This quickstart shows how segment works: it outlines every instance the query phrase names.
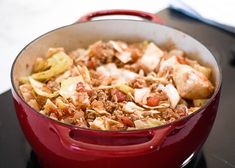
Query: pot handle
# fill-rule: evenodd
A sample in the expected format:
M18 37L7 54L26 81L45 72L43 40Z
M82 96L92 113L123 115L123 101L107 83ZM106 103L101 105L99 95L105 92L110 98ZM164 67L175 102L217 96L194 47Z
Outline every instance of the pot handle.
M80 131L78 130L69 128L64 126L56 125L52 124L55 129L53 129L58 136L62 145L67 149L69 150L78 151L83 151L87 154L95 155L106 157L117 157L136 156L148 153L155 150L159 150L166 138L172 131L175 127L171 125L164 127L163 127L158 130L150 129L148 133L151 137L151 139L146 142L141 143L137 144L127 145L112 146L108 145L93 144L88 142L84 142L76 140L71 137L71 131ZM132 136L129 134L125 136Z
M164 23L162 19L157 15L150 13L142 11L134 10L117 9L112 9L110 10L105 10L95 11L87 14L83 16L77 21L74 23L85 22L90 21L93 17L109 15L127 15L138 16L149 20L156 23L162 24Z

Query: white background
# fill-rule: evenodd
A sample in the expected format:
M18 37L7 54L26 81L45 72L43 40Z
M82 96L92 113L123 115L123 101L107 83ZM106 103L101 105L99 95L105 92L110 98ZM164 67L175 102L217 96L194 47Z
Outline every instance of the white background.
M38 1L28 0L0 0L0 69L0 94L7 90L11 87L10 80L10 72L11 66L16 56L24 46L34 39L43 34L49 31L58 27L70 24L74 22L81 16L89 12L104 9L132 9L145 11L155 13L167 7L169 2L166 0L151 0L147 1L131 0L78 0L74 1L64 0L42 0Z

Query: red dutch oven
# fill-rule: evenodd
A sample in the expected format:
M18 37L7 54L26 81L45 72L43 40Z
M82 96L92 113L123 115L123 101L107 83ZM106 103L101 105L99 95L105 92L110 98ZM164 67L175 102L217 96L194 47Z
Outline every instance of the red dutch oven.
M211 52L199 42L190 36L178 30L162 25L161 19L156 15L144 12L129 10L105 10L91 13L82 17L79 21L74 24L62 27L45 34L36 39L26 46L18 55L13 65L11 74L12 84L12 90L17 116L25 136L36 153L41 166L46 168L50 167L63 168L67 167L72 168L90 168L94 167L101 168L125 168L129 167L142 168L173 168L185 166L193 156L197 154L208 136L216 116L219 101L221 84L221 74L219 66ZM213 78L216 88L214 93L206 105L194 113L186 117L168 124L148 129L125 131L103 131L87 129L65 124L54 120L39 113L30 107L21 97L18 88L19 83L18 78L26 75L30 73L35 57L44 55L48 48L53 47L64 47L66 51L70 51L80 47L86 47L90 44L98 40L112 40L122 40L128 42L133 42L147 40L163 46L170 43L183 50L192 58L200 61L213 69ZM152 21L120 20L107 20L89 21L92 17L104 15L112 15L114 14L122 14L139 16Z

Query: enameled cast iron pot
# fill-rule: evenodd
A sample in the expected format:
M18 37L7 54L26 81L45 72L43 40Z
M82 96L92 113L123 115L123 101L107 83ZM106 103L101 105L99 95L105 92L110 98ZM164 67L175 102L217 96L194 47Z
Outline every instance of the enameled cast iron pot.
M213 124L216 114L219 102L221 83L221 73L218 64L210 51L199 42L190 36L182 32L161 24L159 24L160 18L154 15L145 12L125 10L109 10L91 13L81 18L77 23L59 28L43 35L30 43L18 55L13 65L11 74L12 84L12 92L15 104L16 112L22 129L28 141L36 153L42 167L71 168L125 168L129 167L142 168L168 168L183 167L200 149L208 136ZM96 41L101 40L112 40L122 40L128 42L133 42L147 40L152 41L160 45L170 43L183 50L188 53L190 57L199 60L213 69L213 78L216 88L212 98L198 111L184 118L163 126L143 130L125 131L103 131L86 129L64 124L49 118L37 112L28 105L22 98L18 90L18 77L29 74L36 56L43 56L49 47L64 47L66 51L70 51L80 47L86 47ZM107 15L112 14L125 14L143 17L152 21L116 20L109 20L89 21L93 16Z

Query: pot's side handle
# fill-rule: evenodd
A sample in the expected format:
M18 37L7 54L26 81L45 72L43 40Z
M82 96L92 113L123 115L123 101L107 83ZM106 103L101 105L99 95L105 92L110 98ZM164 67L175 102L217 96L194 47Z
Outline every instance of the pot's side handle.
M74 23L85 22L86 22L90 20L95 17L99 16L112 15L127 15L138 16L149 20L156 23L162 24L164 23L162 19L158 16L154 14L142 11L134 10L115 9L111 9L113 10L105 10L95 11L87 14L83 16L77 21Z
M93 144L86 142L79 141L74 139L70 136L71 131L75 131L67 127L57 125L53 125L54 129L56 133L60 139L61 143L67 150L71 150L75 152L77 151L80 152L82 151L86 153L86 154L95 155L106 157L121 157L132 156L136 156L148 153L157 150L159 150L163 142L164 142L166 138L172 131L175 127L171 125L158 129L149 131L149 134L153 136L152 137L149 141L137 144L117 146L95 144Z

